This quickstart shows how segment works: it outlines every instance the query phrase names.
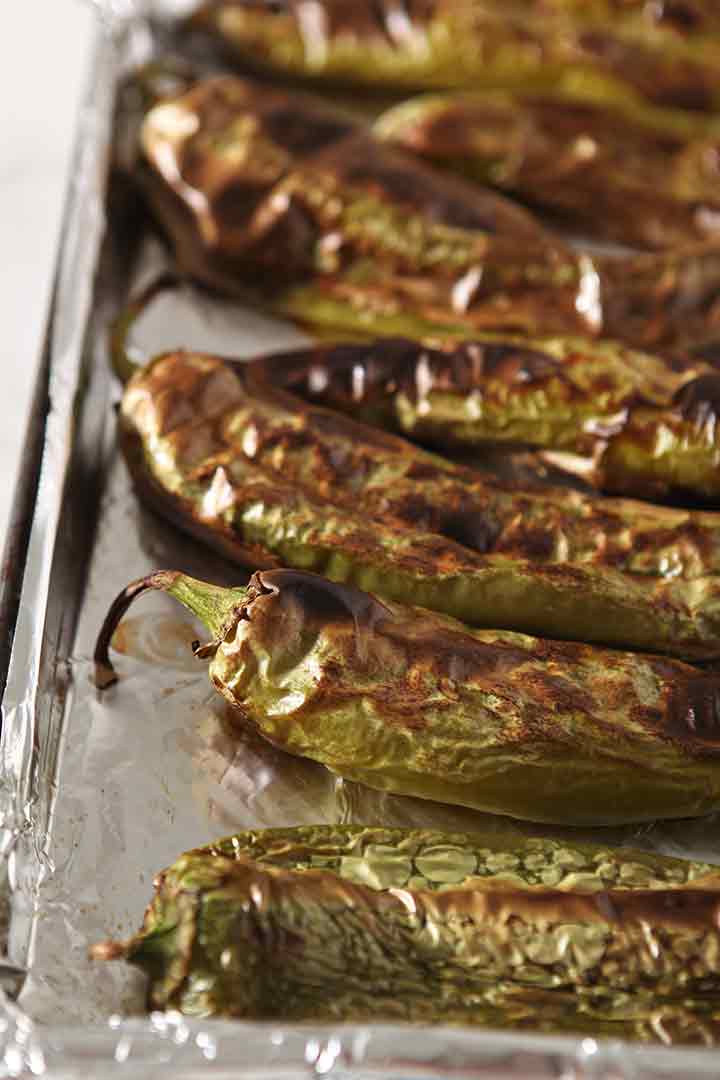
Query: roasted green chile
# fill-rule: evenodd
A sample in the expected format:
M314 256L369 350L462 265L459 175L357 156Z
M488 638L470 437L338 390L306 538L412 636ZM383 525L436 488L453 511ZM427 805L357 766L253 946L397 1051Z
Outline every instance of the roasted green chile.
M172 571L159 572L133 583L115 599L99 635L95 654L98 686L115 680L108 650L115 630L130 604L146 590L162 590L172 595L203 621L211 636L209 644L194 647L197 655L210 658L210 681L232 706L238 718L282 750L318 761L342 777L379 789L536 821L596 825L703 815L720 807L720 679L681 662L651 655L606 650L578 643L550 641L499 630L478 631L440 614L391 602L306 572L282 569L256 572L247 587L223 589Z
M441 611L476 626L500 627L553 637L599 642L699 658L720 655L720 530L717 515L593 497L562 488L534 492L508 489L495 480L426 453L399 438L366 427L254 381L241 369L212 356L180 352L159 356L129 381L121 408L121 442L140 495L171 520L247 567L287 565L313 570L397 600Z
M204 80L148 109L142 131L143 166L138 171L153 208L171 238L180 269L207 283L314 326L335 332L423 337L441 333L467 337L491 329L520 333L605 335L645 345L707 336L720 321L720 247L709 245L663 253L614 258L577 253L541 226L528 212L490 191L426 165L414 156L383 143L364 128L316 99L229 76Z
M210 0L195 18L193 24L214 33L243 60L284 75L356 84L372 91L380 87L549 87L564 79L597 86L608 100L625 100L634 92L665 105L715 111L720 105L720 17L715 0L649 3L644 0L402 0L321 0L310 5L300 0Z
M177 1009L188 1016L323 1022L378 1020L432 1022L576 1032L643 1040L715 1044L720 1036L720 980L718 976L720 876L715 868L632 852L542 841L478 837L429 831L339 826L318 826L240 833L184 855L159 875L141 930L128 941L98 944L91 950L95 960L126 959L148 974L148 1008Z
M698 125L696 118L666 117L661 110L612 106L591 99L581 100L562 94L492 93L431 95L404 102L378 118L375 132L431 161L484 184L490 184L555 217L584 236L592 236L639 248L666 248L720 237L720 126Z
M568 338L544 339L506 339L492 336L435 349L407 339L381 339L372 343L317 347L261 358L252 365L252 377L273 386L283 386L306 399L338 409L354 417L441 450L495 446L537 448L540 459L580 476L599 490L651 499L672 497L717 501L720 496L720 372L702 359L677 364L659 356L631 350L619 344Z

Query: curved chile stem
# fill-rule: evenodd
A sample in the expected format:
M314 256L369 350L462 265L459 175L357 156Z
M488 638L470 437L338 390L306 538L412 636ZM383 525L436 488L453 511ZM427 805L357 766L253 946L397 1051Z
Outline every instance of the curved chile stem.
M113 370L123 383L129 381L133 374L142 368L143 364L134 359L128 341L130 333L135 323L154 299L163 292L179 288L184 281L174 272L166 271L152 281L132 298L112 323L110 329L109 344Z
M117 681L117 676L109 656L109 650L112 638L124 614L137 597L146 591L157 590L167 592L181 575L179 571L158 571L131 583L115 598L105 618L98 636L94 653L94 681L99 690L105 690Z

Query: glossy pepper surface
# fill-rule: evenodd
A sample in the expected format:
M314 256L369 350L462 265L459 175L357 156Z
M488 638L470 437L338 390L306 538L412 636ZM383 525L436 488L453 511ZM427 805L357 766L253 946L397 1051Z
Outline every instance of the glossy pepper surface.
M418 338L445 332L468 337L485 328L527 333L601 334L643 344L706 336L720 320L720 247L708 245L665 253L612 258L574 252L527 213L499 195L421 163L415 156L389 146L319 100L232 77L215 77L150 108L141 132L145 166L138 171L153 208L171 237L179 267L200 280L317 327L365 334L402 334Z
M195 652L210 659L210 679L243 721L281 749L321 762L339 775L374 788L533 820L571 824L607 824L699 815L720 807L720 679L683 663L647 654L616 652L577 643L549 641L505 631L473 631L457 621L420 608L397 604L302 571L274 570L255 573L248 586L224 590L171 570L132 583L115 601L101 630L96 651L97 683L104 686L114 678L107 651L115 629L131 602L146 590L157 589L170 593L203 620L213 639Z
M429 831L333 826L319 826L240 833L184 855L155 879L155 893L140 931L128 941L99 944L91 950L96 960L125 958L148 974L148 1008L177 1009L190 1016L335 1022L371 1020L420 1021L605 1034L628 1038L714 1044L720 1034L720 986L715 958L720 947L718 873L712 867L597 847L510 838L503 847L497 839Z
M695 117L667 117L662 110L608 105L590 98L583 101L560 93L528 94L494 92L482 94L449 94L416 98L396 106L379 118L374 131L434 162L484 184L490 184L556 216L556 220L582 234L641 248L664 248L706 240L717 240L720 235L720 127L699 124Z
M426 453L406 442L248 380L241 368L211 356L175 352L158 357L129 381L121 407L121 442L140 495L176 523L246 566L286 565L315 570L406 603L418 603L478 626L502 627L550 636L624 645L683 656L715 656L720 652L719 593L720 532L715 514L664 508L627 500L607 500L557 488L539 492L512 491L493 480Z
M381 339L372 343L323 346L258 359L252 366L252 377L273 386L283 386L305 398L441 450L495 446L537 448L541 459L580 475L585 482L601 490L646 498L685 497L715 501L720 497L720 373L704 360L677 362L612 343L570 338L540 339L488 337L435 349L407 339Z
M379 86L402 88L406 87L551 86L563 78L598 85L609 100L623 100L634 92L665 105L714 110L720 105L720 15L712 0L679 3L612 0L594 3L577 0L323 0L310 4L297 0L210 0L193 21L221 38L245 62L262 65L284 75L357 84L373 91Z

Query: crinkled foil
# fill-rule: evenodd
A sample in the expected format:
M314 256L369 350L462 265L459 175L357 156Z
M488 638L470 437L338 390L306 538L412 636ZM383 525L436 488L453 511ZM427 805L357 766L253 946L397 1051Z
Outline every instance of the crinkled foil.
M230 725L225 709L188 646L198 630L166 596L152 595L137 605L117 636L119 684L101 697L90 681L93 641L109 601L128 581L156 567L173 567L221 582L237 581L239 572L139 507L115 448L113 408L119 389L108 371L107 324L131 288L164 265L164 254L153 239L133 234L135 218L109 209L108 178L119 81L129 65L153 55L153 36L141 16L115 0L97 29L93 72L83 112L60 260L50 338L49 404L39 485L4 701L0 765L0 840L7 876L7 953L0 965L0 1076L106 1077L112 1068L124 1077L254 1077L431 1078L716 1076L713 1052L477 1031L386 1026L326 1028L188 1021L175 1014L144 1017L142 977L129 967L88 961L88 944L135 931L151 894L153 874L186 849L240 828L338 821L461 829L520 829L519 825L467 811L381 794L336 780L319 765L289 757ZM183 345L241 355L302 343L303 335L294 327L185 290L166 295L139 324L133 344L143 352ZM719 818L630 829L583 831L583 837L720 862ZM563 834L537 826L531 832Z

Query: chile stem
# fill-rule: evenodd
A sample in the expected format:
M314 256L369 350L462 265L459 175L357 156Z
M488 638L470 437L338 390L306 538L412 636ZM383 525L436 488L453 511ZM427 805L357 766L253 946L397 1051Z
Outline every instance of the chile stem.
M133 582L120 592L111 605L98 635L94 654L95 674L94 681L99 690L104 690L117 681L117 676L109 655L112 638L125 613L138 596L148 591L163 591L173 596L202 621L216 641L220 639L233 614L249 597L249 591L246 587L226 588L199 581L180 572L181 571L158 571Z
M132 376L144 366L145 359L139 355L139 351L132 346L129 341L131 330L138 319L157 296L164 292L179 288L182 284L181 278L176 274L168 271L153 280L135 296L131 300L112 323L110 330L109 344L113 370L119 379L124 383L128 382Z

